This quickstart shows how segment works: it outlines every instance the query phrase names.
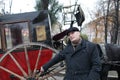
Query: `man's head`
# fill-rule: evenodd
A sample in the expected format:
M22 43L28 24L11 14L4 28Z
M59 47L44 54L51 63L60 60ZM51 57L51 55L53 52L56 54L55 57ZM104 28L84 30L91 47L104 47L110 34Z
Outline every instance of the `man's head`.
M66 35L67 33L68 37L72 43L76 44L80 42L80 34L79 29L75 27L72 27L68 29Z

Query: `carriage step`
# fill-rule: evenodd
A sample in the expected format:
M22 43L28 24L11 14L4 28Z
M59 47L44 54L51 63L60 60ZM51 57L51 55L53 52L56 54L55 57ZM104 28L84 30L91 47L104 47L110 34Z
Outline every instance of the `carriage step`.
M117 80L118 76L117 72L115 71L109 71L108 74L108 80Z
M116 71L113 70L108 72L108 77L114 78L118 78L118 75Z

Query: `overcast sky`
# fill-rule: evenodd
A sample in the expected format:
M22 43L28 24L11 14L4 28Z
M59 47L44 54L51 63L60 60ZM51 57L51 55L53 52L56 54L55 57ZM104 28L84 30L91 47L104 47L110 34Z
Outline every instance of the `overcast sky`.
M10 6L10 1L12 1L11 13L21 13L26 12L35 11L35 9L34 8L36 3L35 0L4 0L5 4L5 10L9 12L10 11L10 7L9 4Z
M35 11L34 6L35 8L36 2L36 0L12 0L11 14L12 13L19 13L28 12ZM77 5L78 4L80 4L85 14L85 18L88 18L84 21L87 22L91 19L90 18L89 11L90 13L90 11L95 9L96 3L98 0L77 0ZM59 0L59 3L64 5L64 6L75 4L75 2L76 0ZM10 6L9 5L11 0L3 0L5 3L5 10L9 12L10 12Z
M14 13L27 12L33 11L36 9L34 9L36 2L36 0L3 0L5 3L5 10L8 11L9 11L9 7L10 1L14 2L12 4L11 12ZM97 0L77 0L77 1L79 2L77 4L80 4L82 8L91 10L91 9L95 8L95 3L96 5ZM75 4L75 2L76 0L63 0L59 0L60 5L61 4L64 4L64 6L72 4Z

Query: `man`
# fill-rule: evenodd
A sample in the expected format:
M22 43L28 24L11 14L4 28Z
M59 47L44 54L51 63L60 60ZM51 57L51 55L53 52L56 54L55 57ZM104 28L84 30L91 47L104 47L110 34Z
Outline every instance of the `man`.
M43 71L47 71L48 69L49 68L55 64L63 60L65 60L66 66L66 74L64 80L100 80L100 74L101 68L101 64L99 55L96 44L92 43L81 38L80 35L79 29L75 27L72 27L68 29L66 34L67 34L68 37L70 41L69 40L68 44L65 49L58 54L51 60L46 64L41 67L41 72Z

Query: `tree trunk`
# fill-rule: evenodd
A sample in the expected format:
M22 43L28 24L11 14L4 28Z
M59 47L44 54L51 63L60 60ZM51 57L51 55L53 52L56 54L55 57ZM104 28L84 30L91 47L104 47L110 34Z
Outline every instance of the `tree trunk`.
M114 23L114 27L113 34L114 32L113 37L110 38L113 38L112 41L113 44L117 44L118 37L118 33L119 29L118 31L119 27L119 0L114 0L115 10Z
M48 10L49 0L42 0L43 11L44 10Z
M110 0L108 0L107 13L105 16L105 43L107 43L107 35L108 29L107 31L108 25L108 18L109 10Z

